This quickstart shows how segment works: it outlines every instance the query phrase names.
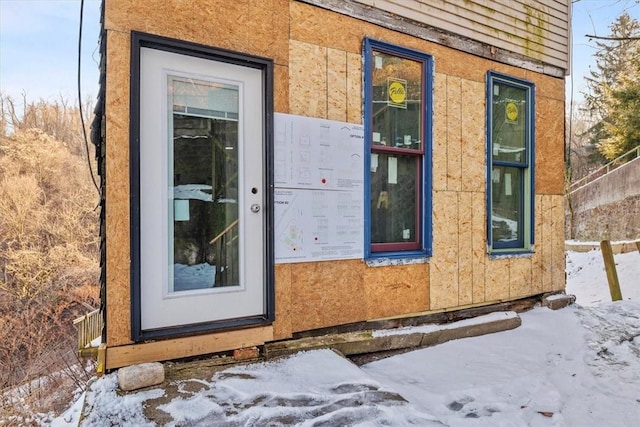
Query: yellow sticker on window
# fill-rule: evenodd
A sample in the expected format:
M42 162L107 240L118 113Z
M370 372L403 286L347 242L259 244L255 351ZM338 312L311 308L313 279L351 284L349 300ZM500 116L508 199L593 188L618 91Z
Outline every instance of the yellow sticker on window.
M516 123L518 120L518 106L516 101L507 101L505 109L506 116L507 122L512 123Z
M406 80L399 79L395 78L388 78L388 105L401 108L407 108L407 97L406 88L407 84Z

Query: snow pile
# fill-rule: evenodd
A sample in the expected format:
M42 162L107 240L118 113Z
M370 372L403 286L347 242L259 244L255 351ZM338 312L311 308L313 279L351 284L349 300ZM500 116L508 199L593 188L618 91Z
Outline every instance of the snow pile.
M567 285L566 293L577 296L576 302L583 306L589 306L611 300L602 254L600 250L594 250L587 252L568 252L566 259ZM640 301L640 254L636 251L615 255L616 268L623 299Z
M556 311L541 307L521 314L522 326L513 330L455 341L398 355L358 367L329 350L312 351L275 361L227 369L208 379L189 379L178 384L178 396L157 407L170 421L161 425L200 426L322 426L427 425L468 426L604 426L637 427L640 414L640 303L633 291L640 273L637 253L616 255L624 302L610 302L599 250L585 254L569 253L567 258L568 292L577 295L577 305ZM164 396L164 390L159 388L128 394L118 394L114 373L92 383L88 393L83 426L123 425L136 426L156 425L145 417L143 407ZM74 425L78 418L71 411L54 421L54 426Z
M298 425L302 426L323 425L356 425L360 423L378 423L397 426L409 425L439 425L429 416L394 392L386 389L346 359L329 350L319 350L295 355L278 361L231 368L217 374L210 380L193 379L179 382L179 396L157 408L168 414L173 421L163 425L174 426L231 426ZM82 421L81 426L125 425L136 426L156 425L144 418L143 408L149 401L162 396L163 390L157 389L128 394L118 394L115 374L110 374L94 383L87 394L88 416Z
M516 329L495 334L455 341L397 356L364 366L363 370L448 426L636 426L640 416L640 355L637 341L629 338L640 333L640 303L628 301L604 304L598 307L573 307L557 311L540 308L522 314L522 326Z
M155 426L155 424L146 419L143 413L143 406L144 402L150 399L161 397L165 392L160 389L154 389L126 395L122 396L118 394L116 373L105 376L90 384L86 397L85 417L82 422L82 426Z
M437 425L431 422L432 418L406 402L402 397L391 391L384 389L377 381L373 381L356 366L328 349L296 354L280 361L231 368L214 376L211 382L202 382L206 389L195 393L184 392L184 398L178 398L158 408L172 415L176 425L209 426L225 419L225 425L243 426L288 425L351 425L375 421L384 425Z

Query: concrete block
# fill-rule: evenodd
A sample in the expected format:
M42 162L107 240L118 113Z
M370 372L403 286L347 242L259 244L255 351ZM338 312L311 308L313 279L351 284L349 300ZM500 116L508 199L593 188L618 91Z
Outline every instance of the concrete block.
M118 370L117 375L118 383L121 390L126 391L131 391L163 383L165 376L163 363L154 362L124 367Z
M554 294L552 295L547 295L542 298L542 304L552 310L556 310L567 307L575 302L576 298L574 295L558 294Z

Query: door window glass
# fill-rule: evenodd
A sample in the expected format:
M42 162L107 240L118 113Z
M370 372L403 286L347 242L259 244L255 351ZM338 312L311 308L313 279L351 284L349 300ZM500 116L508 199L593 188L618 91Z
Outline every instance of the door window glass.
M239 285L238 253L239 249L238 226L238 87L233 85L169 76L168 80L171 135L170 148L170 187L169 225L171 229L169 291L175 292L216 287L235 286Z

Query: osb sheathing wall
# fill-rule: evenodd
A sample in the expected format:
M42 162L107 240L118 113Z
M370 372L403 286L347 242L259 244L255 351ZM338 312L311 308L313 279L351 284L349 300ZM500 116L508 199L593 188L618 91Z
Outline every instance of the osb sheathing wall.
M105 25L107 32L107 224L107 346L130 344L129 161L129 83L130 31L135 30L271 58L275 64L275 111L362 124L362 43L365 36L423 51L435 57L433 140L433 256L423 264L370 267L362 260L275 265L276 318L273 339L288 338L295 332L372 319L514 299L564 288L563 142L564 80L496 63L292 0L145 0L106 0ZM491 69L536 83L536 139L535 254L513 258L491 258L486 251L485 150L485 73Z

